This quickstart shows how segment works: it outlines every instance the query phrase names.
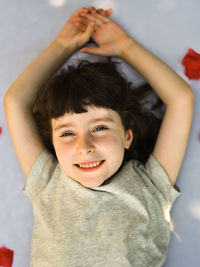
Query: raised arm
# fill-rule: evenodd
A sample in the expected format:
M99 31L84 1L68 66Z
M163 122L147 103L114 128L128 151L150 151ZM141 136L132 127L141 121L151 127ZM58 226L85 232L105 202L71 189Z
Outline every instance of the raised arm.
M123 52L123 58L141 72L145 78L151 85L166 105L166 109L156 142L153 152L154 156L165 170L169 177L171 184L174 185L176 181L184 157L188 142L191 127L193 112L193 92L187 83L163 62L137 43L133 42L127 50Z
M38 90L45 82L64 62L72 51L67 48L65 50L56 39L53 43L52 43L28 66L11 86L4 97L4 102L6 118L9 130L15 150L21 166L26 176L27 177L34 162L44 149L45 148L39 135L37 129L32 112L32 107Z
M158 136L153 152L153 154L168 174L170 182L173 186L177 178L185 152L187 145L191 126L193 111L193 94L192 90L187 83L166 64L152 53L146 49L125 32L119 25L110 19L97 14L93 15L80 13L80 16L85 23L92 21L96 23L96 31L93 36L94 41L100 46L96 48L83 48L81 51L86 53L111 56L116 56L120 57L134 67L146 80L156 92L166 105L166 110Z
M20 75L7 91L4 98L4 103L7 123L10 133L19 161L26 176L28 175L33 164L36 159L44 149L44 146L38 133L32 112L32 107L38 90L62 65L66 62L67 58L89 40L94 30L94 28L91 23L82 30L77 27L78 23L77 18L79 12L88 12L88 9L80 9L70 17L57 37Z

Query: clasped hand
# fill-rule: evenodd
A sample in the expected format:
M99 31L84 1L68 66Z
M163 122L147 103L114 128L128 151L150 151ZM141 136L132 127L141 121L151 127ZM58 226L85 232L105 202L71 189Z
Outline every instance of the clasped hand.
M70 46L73 52L79 49L92 38L94 42L99 46L94 48L89 47L85 47L80 50L81 52L98 55L107 56L118 56L120 57L124 50L130 45L133 40L119 25L108 17L112 12L112 8L105 11L101 9L96 9L92 7L90 8L82 8L75 12L68 20L64 26L61 32L57 38L62 45Z

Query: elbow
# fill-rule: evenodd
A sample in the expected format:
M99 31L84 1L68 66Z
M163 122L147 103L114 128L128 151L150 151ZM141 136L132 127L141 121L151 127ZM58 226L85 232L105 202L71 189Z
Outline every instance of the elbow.
M10 90L7 90L5 94L4 95L4 103L8 101L8 100L12 98L12 93L11 95Z
M188 88L187 92L187 96L190 100L194 101L194 94L191 87L188 85L187 90Z
M193 112L194 102L194 96L193 92L188 90L188 92L181 96L177 98L176 99L175 101L167 105L166 104L167 108L174 108L175 110L179 109L183 109L183 110L187 109L189 112L189 109L192 113Z
M188 102L193 104L194 102L194 94L191 87L188 85L185 91L185 93L181 98L181 102L186 103L184 102L188 103Z
M5 107L7 103L8 105L8 101L9 103L12 99L12 96L10 95L8 91L7 91L4 96L4 100L3 98L4 102L4 107Z

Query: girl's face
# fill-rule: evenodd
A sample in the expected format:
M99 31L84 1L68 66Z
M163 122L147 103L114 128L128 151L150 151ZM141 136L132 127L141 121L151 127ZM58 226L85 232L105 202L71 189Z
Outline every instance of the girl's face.
M57 119L51 119L52 127L52 131L53 143L58 160L63 171L71 178L75 180L84 186L90 188L99 186L116 172L122 164L125 148L128 149L130 147L133 137L132 131L130 129L125 132L120 117L117 112L116 112L111 109L103 108L99 108L92 106L88 106L87 112L78 114L74 113L67 113Z

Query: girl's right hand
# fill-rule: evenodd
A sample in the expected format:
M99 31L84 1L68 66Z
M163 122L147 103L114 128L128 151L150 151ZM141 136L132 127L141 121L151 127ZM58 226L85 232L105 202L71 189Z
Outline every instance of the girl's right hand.
M98 48L94 48L86 47L81 49L80 52L105 56L116 56L121 57L122 54L134 41L119 25L109 18L100 14L97 13L95 14L82 13L81 11L79 15L81 19L82 17L82 22L86 25L92 21L96 24L95 31L93 32L92 39L97 43L99 47Z
M56 39L59 44L66 48L70 48L71 51L74 52L88 42L94 32L95 28L95 24L93 21L89 21L87 25L87 26L82 27L78 20L80 13L85 14L96 14L97 12L103 16L107 16L111 13L110 12L109 10L105 11L106 10L100 9L96 10L93 6L89 8L82 8L75 12L67 21L64 25L60 33L57 37Z

